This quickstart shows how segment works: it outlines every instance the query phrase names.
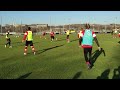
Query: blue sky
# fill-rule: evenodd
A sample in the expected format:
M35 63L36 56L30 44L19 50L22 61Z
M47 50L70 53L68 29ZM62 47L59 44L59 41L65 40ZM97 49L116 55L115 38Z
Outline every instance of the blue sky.
M2 18L2 22L3 26L5 24L12 24L14 22L16 24L20 24L22 20L23 25L24 24L44 24L57 25L72 24L89 23L94 24L92 23L101 24L105 24L116 23L120 23L120 11L0 11L0 15Z

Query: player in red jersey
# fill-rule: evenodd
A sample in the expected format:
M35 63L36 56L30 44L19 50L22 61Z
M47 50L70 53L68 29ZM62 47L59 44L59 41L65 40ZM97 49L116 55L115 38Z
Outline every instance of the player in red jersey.
M51 43L54 39L54 36L55 34L52 30L50 33L51 39Z

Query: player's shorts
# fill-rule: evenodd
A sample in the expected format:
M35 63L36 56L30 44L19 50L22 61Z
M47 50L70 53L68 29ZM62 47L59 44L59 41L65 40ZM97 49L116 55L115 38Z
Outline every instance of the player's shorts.
M7 38L7 42L11 42L10 38Z
M69 35L67 35L67 39L69 39Z
M42 35L45 36L45 34Z
M52 39L54 39L54 36L51 36Z
M27 45L33 46L33 42L31 41L26 41L25 46L29 46Z

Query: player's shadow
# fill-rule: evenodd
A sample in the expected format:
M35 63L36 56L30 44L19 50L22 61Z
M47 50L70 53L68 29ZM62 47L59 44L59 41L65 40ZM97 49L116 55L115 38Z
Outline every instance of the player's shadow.
M72 42L79 40L80 39L75 39L73 40L69 41Z
M117 42L120 44L120 41Z
M113 74L112 80L113 79L120 79L120 65L118 68L114 69Z
M59 39L56 41L63 41L67 39L65 39Z
M106 69L101 75L102 76L98 76L97 79L109 79L109 77L110 69Z
M98 50L96 50L96 51L92 53L91 62L91 66L92 64L91 69L93 67L95 62L99 56L103 53L105 57L106 56L105 52L103 48L102 47L100 51Z
M72 79L78 79L82 73L83 72L77 72Z
M38 54L40 54L49 50L60 47L64 45L65 44L57 46L56 46L48 48L42 50L38 50L37 53Z
M17 78L18 79L24 79L28 77L32 72L31 72L29 73L28 73Z

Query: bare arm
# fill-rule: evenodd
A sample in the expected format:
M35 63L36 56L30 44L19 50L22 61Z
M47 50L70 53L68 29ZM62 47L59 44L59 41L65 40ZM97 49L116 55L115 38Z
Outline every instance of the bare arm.
M99 43L96 37L94 39L98 47L99 51L101 50Z
M99 43L96 37L94 39L98 47L100 47Z

